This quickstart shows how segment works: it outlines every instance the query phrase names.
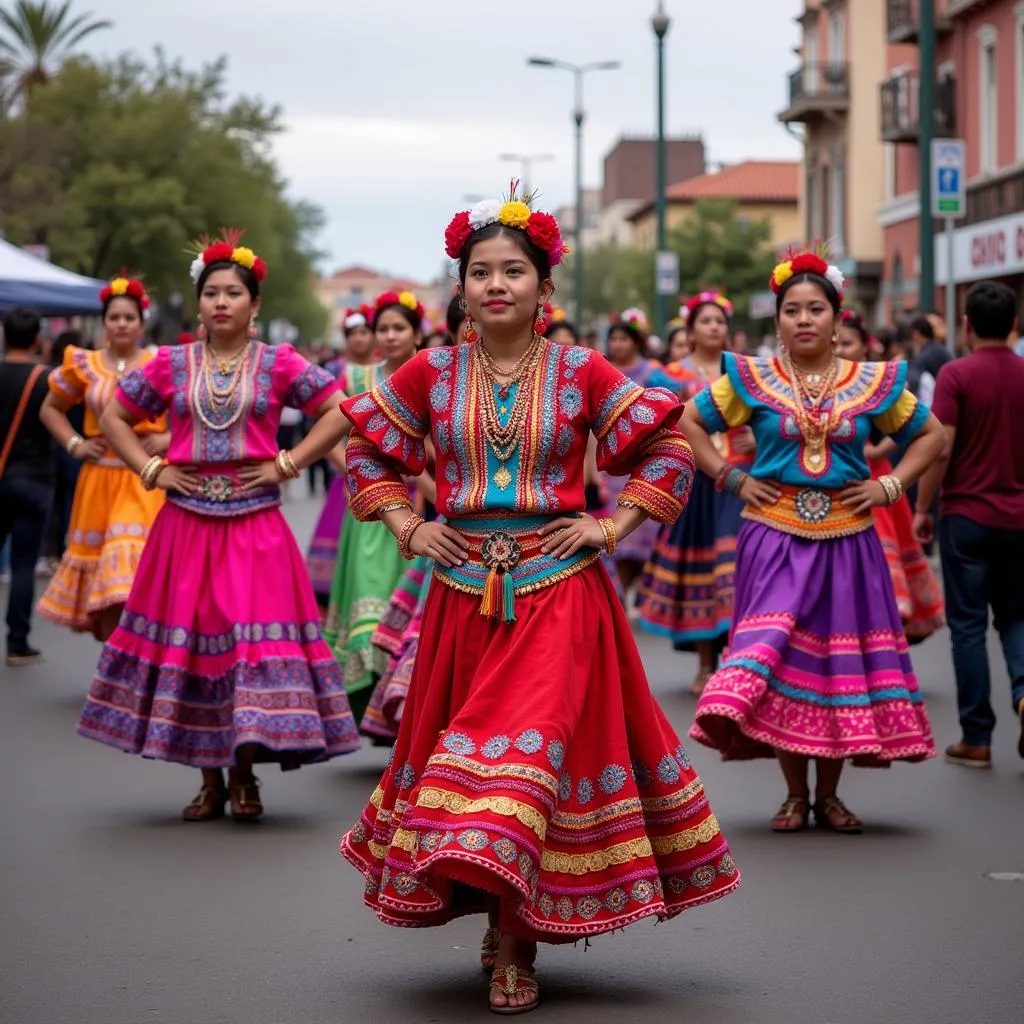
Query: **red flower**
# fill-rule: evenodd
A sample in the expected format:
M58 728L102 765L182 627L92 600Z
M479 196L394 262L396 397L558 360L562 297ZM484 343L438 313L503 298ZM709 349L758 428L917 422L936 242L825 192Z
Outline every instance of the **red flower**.
M550 214L543 212L533 212L526 226L527 234L535 244L552 257L561 255L562 246L560 230L557 220Z
M234 246L226 242L218 242L208 247L203 253L204 263L208 266L217 262L230 262L234 251Z
M468 240L473 231L469 218L469 211L460 211L451 221L445 231L445 250L450 259L459 259Z
M793 275L803 273L812 273L820 276L824 276L828 269L828 263L814 252L803 253L795 257L792 262Z
M252 272L257 281L260 282L264 281L267 275L267 266L265 262L262 258L256 257L253 264Z
M400 305L400 299L398 293L393 291L389 291L380 294L376 299L374 312L377 312L387 306L396 305Z

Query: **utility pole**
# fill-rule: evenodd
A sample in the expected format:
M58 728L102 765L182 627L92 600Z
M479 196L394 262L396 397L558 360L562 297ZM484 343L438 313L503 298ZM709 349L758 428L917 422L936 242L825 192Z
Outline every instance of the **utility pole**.
M919 229L919 243L918 308L923 311L933 307L935 299L935 273L934 254L935 246L932 213L932 143L935 127L935 85L936 77L934 0L919 0L919 41L920 61L919 84L919 127L918 150L920 172L919 193L920 202Z

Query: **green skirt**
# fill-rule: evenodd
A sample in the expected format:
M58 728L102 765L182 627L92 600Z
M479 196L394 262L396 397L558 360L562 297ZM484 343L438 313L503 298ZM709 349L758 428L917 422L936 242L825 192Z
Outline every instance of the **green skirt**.
M408 566L399 553L394 536L380 521L360 522L347 509L342 525L327 618L323 633L340 665L352 712L357 723L361 721L378 677L386 666L387 655L371 645L373 634L386 611L391 597Z

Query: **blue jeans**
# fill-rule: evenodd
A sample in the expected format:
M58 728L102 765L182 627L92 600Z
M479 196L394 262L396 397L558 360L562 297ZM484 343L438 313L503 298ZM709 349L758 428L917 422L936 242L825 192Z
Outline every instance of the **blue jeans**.
M982 526L962 516L953 515L942 518L939 533L945 591L947 621L951 630L952 652L958 695L959 714L964 742L973 746L989 746L996 720L990 701L990 676L986 645L989 610L991 606L994 625L999 635L1010 678L1014 709L1024 698L1024 530L1003 530Z
M0 548L10 536L11 586L6 617L7 629L7 648L9 653L23 653L27 646L34 596L35 570L52 501L52 488L47 484L32 479L6 476L0 479Z

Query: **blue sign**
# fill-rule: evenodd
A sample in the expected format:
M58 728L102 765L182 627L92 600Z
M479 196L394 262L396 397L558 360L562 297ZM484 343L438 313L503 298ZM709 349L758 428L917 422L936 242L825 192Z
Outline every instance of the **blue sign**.
M932 144L932 216L950 219L964 216L966 202L965 183L966 143L959 139L933 139Z

